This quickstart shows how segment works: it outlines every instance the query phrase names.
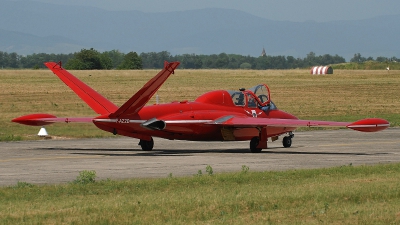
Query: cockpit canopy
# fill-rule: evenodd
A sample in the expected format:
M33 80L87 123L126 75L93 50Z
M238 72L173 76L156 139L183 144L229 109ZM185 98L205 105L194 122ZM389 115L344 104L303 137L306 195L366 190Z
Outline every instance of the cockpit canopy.
M270 97L270 92L268 86L264 84L260 84L260 85L255 86L246 90L240 89L240 91L231 91L233 90L228 91L231 96L233 103L237 106L246 106L250 108L257 108L255 107L261 108L270 106L269 107L269 109L276 109L276 106L271 102Z
M261 84L248 89L241 88L237 91L229 90L228 91L222 90L218 90L209 92L202 95L198 97L195 101L204 103L222 105L236 106L253 108L257 108L261 109L265 111L270 110L277 109L273 102L270 99L270 92L268 86Z

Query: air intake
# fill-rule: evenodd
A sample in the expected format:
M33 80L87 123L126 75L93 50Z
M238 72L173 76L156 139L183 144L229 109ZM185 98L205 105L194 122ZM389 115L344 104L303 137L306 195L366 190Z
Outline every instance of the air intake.
M166 125L165 121L156 119L157 118L153 118L153 119L148 120L145 122L141 124L141 126L152 130L161 130L165 129Z

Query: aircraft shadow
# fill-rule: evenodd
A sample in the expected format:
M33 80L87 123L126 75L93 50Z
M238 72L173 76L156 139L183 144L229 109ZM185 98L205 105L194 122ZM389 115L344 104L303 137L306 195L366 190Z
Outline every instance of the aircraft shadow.
M139 156L191 156L197 154L207 153L244 154L253 154L257 155L264 154L275 154L298 155L338 155L361 156L370 156L387 154L389 153L374 153L352 152L332 152L312 151L314 152L306 151L288 151L287 148L279 147L270 147L272 148L265 149L259 153L251 153L248 148L238 149L197 149L191 150L183 149L179 150L173 149L155 149L151 151L143 151L140 149L126 149L104 148L41 148L37 148L34 150L63 151L78 151L76 152L70 152L70 154L85 155L115 156L121 157L122 156L132 156L130 157ZM295 149L299 147L292 147L289 149ZM127 154L126 152L130 152L132 154Z
M71 148L59 147L55 148L53 147L45 148L41 147L43 148L36 148L33 150L48 151L116 151L123 152L123 151L130 152L142 152L142 150L138 149L125 149L107 148Z
M311 152L303 151L299 152L293 151L270 151L266 150L262 152L264 153L273 154L282 154L301 155L347 155L356 156L360 155L365 156L382 155L389 154L387 153L370 153L352 152Z

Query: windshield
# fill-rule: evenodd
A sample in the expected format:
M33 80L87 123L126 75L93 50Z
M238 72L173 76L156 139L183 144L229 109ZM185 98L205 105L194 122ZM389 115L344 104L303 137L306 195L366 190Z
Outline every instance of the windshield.
M253 92L256 97L258 97L259 101L262 105L265 105L269 103L270 101L270 96L269 89L266 85L262 84L261 84L248 89L249 91Z

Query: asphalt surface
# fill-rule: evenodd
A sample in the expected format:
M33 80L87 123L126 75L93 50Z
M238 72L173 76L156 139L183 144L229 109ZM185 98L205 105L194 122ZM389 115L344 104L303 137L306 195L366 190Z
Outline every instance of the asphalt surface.
M114 180L119 179L147 177L189 176L196 175L200 169L205 175L207 165L211 166L216 173L241 171L243 165L249 167L251 171L282 170L308 168L317 168L347 165L361 165L400 162L400 128L392 128L376 133L365 133L348 130L296 132L291 148L282 148L281 139L269 144L269 148L264 150L260 153L250 153L248 149L249 142L199 142L173 141L155 138L154 150L149 152L142 151L137 144L139 140L128 138L85 139L61 140L48 140L0 143L0 186L15 185L18 181L39 184L67 183L75 180L81 170L96 170L97 180L110 178Z

